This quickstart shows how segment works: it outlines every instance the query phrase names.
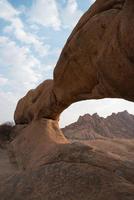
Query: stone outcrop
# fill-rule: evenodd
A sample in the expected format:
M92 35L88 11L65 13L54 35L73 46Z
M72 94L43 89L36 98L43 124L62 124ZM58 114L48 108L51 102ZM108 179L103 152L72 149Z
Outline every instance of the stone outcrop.
M123 138L130 139L134 139L134 116L130 114L126 111L122 112L120 112L116 114L114 113L106 118L100 117L97 113L92 115L86 114L84 116L80 116L77 122L74 123L69 125L62 129L62 130L64 134L68 139L75 140L92 140L96 139L113 138L117 138L121 139Z
M127 158L128 159L122 159L119 155L115 156L107 152L108 148L105 149L105 152L96 149L86 145L76 144L61 144L59 149L53 151L53 154L50 154L46 162L45 158L45 163L40 162L40 159L36 161L36 166L33 165L33 169L21 170L17 169L13 171L9 165L10 173L6 173L7 169L4 169L4 171L0 171L0 199L3 200L45 200L90 200L88 199L95 200L134 200L134 162L132 154L130 161L127 156L129 148L127 147L132 147L134 143L130 145L128 141L124 152ZM44 158L42 155L42 161ZM1 161L0 166L1 168Z
M63 50L55 68L53 80L46 80L35 89L29 91L27 95L20 100L17 105L14 118L16 123L15 130L16 137L7 145L6 153L1 152L3 156L3 162L7 160L7 154L10 159L11 167L8 161L9 173L5 172L0 161L0 169L4 170L0 173L0 199L3 200L63 200L87 200L91 199L102 200L134 200L134 163L132 154L127 160L129 150L134 150L133 144L129 140L126 146L128 150L123 158L119 155L113 156L112 152L108 153L106 147L104 152L96 148L96 145L71 144L63 135L58 126L58 120L61 112L71 104L78 101L86 99L98 99L108 97L117 98L123 98L129 100L134 101L134 84L133 51L134 35L132 34L134 30L133 24L134 20L134 4L133 0L97 0L93 6L82 17L69 38Z
M62 144L66 144L70 142L65 138L65 137L62 132L59 128L58 123L52 120L41 119L36 121L35 121L30 124L26 127L24 128L19 131L17 125L16 128L17 130L20 134L14 138L12 142L10 144L10 153L14 151L14 156L16 160L17 165L19 169L32 169L37 167L42 164L45 164L48 159L49 155L51 157L56 151L60 146Z

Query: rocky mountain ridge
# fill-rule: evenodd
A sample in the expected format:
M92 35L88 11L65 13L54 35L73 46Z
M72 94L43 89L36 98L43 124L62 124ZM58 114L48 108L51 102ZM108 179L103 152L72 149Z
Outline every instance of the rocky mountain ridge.
M63 132L66 137L70 139L79 140L89 140L105 138L105 137L112 138L124 138L129 139L134 138L134 115L130 114L126 111L125 111L114 114L116 113L112 113L112 115L105 118L103 117L101 117L96 113L92 115L88 114L83 115L85 116L80 116L77 122L74 123L69 125L62 129Z

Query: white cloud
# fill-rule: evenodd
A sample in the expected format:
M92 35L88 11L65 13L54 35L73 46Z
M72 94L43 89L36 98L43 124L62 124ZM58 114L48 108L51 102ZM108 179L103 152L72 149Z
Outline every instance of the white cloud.
M20 47L13 41L6 37L0 37L0 56L1 54L0 61L0 66L3 67L7 68L8 66L8 70L10 77L10 87L15 88L13 89L17 91L15 92L19 92L21 87L21 92L24 91L25 91L35 86L41 78L41 74L35 70L37 69L36 68L40 67L40 63L39 60L32 56L31 52L30 51L27 47Z
M25 31L25 26L22 21L19 17L20 12L19 12L6 0L1 0L0 3L0 18L1 18L11 23L9 24L11 25L6 26L4 30L4 32L15 36L17 40L21 41L23 43L28 45L32 45L37 53L41 56L43 56L48 55L49 49L50 48L49 45L45 45L40 39L37 35L32 34L31 32Z
M8 26L4 29L4 32L11 34L13 33L15 35L16 39L27 45L32 45L37 53L41 56L45 56L49 54L50 45L49 47L49 45L45 45L37 36L38 35L31 34L30 32L26 32L24 29L23 23L22 25L21 22L18 18L14 18L16 19L12 19L12 24Z
M35 1L32 6L30 13L30 20L36 23L46 27L51 27L55 30L58 30L62 28L69 28L69 29L74 27L83 13L78 7L77 0L68 0L66 1L66 5L65 7L61 7L60 3L58 1L54 0L35 0Z
M6 122L9 121L13 121L13 115L17 100L18 100L14 94L13 93L0 91L0 123Z
M10 19L11 19L18 15L19 13L16 9L12 7L10 3L6 0L0 0L0 18L2 18L6 20L10 21Z
M79 19L82 15L83 13L78 7L77 1L75 0L68 0L67 3L66 7L65 8L61 8L61 16L62 24L64 28L73 28L77 23Z
M3 86L8 82L8 79L4 77L2 77L4 76L0 74L0 85Z
M13 115L16 105L17 101L23 96L25 95L28 90L37 86L42 77L42 76L39 70L40 66L40 64L39 60L34 57L33 56L30 51L27 47L20 47L13 41L6 37L1 36L0 39L0 69L5 68L5 72L4 76L0 75L0 85L2 86L6 85L7 87L6 91L5 91L1 89L0 92L0 123L7 121L13 120Z
M18 40L25 44L29 45L33 45L33 46L36 51L40 56L44 56L48 55L50 47L49 45L44 45L44 44L37 36L37 35L32 34L29 32L24 31L24 27L20 20L17 18L13 19L12 18L12 23L11 25L6 27L4 30L4 32L11 34L14 33L15 36L17 40Z
M59 30L61 25L61 22L59 17L59 13L56 1L54 0L35 0L32 6L30 13L30 19L34 22L43 26L50 27L51 27L55 30Z
M0 86L5 86L6 84L6 91L2 90L2 87L0 90L0 113L2 113L0 117L0 123L7 121L13 120L13 115L16 105L17 101L25 95L28 91L29 90L36 87L43 79L42 74L42 70L45 69L45 73L49 74L48 73L48 71L52 70L52 66L43 66L38 59L33 56L32 53L29 48L25 46L21 47L14 41L6 37L2 36L0 36L0 69L4 68L5 73L4 71L3 77L0 73Z

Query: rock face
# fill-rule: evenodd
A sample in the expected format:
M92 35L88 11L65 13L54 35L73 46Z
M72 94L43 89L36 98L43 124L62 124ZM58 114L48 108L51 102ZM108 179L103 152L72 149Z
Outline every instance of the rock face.
M134 0L97 0L93 6L82 17L69 38L63 50L55 68L53 80L46 80L35 89L28 92L26 96L19 101L15 113L15 119L16 125L15 127L16 137L8 144L6 149L1 152L3 156L3 160L0 164L1 173L0 174L0 199L3 200L63 200L108 200L134 200L134 157L130 150L134 153L134 142L129 141L123 142L126 151L123 151L123 157L117 150L113 156L113 148L108 152L109 145L104 142L99 149L95 143L90 145L78 144L72 144L63 135L58 126L58 120L61 112L74 102L86 99L96 99L108 97L122 98L134 101L134 69L133 65L134 59L134 49L133 45L134 39L133 28L134 18ZM1 166L3 162L8 163L8 171ZM121 146L119 140L114 147ZM109 140L109 144L113 145Z
M105 152L105 153L85 145L75 144L64 144L51 155L45 163L37 162L36 167L32 169L11 171L6 174L0 174L0 196L1 200L34 200L75 200L90 200L88 199L105 200L109 199L112 200L134 200L134 162L132 161L117 158Z
M42 118L41 120L35 121L30 124L26 127L21 129L21 131L16 130L20 133L16 138L12 139L14 140L10 143L10 153L13 152L17 165L19 169L31 169L36 168L40 165L45 163L48 159L49 155L51 157L60 146L62 144L66 144L70 142L64 137L64 136L62 132L59 128L58 123L52 120L47 120Z
M93 6L82 17L69 38L63 50L54 70L54 76L53 80L47 80L35 89L28 92L26 96L19 101L15 114L15 122L18 124L28 123L35 119L39 119L43 117L55 120L59 118L60 113L71 104L78 101L88 99L97 99L109 97L114 98L123 98L129 100L134 101L134 74L133 61L134 49L133 45L134 37L133 33L134 29L132 25L134 22L133 12L134 8L134 4L133 0L97 0Z
M130 114L126 111L116 114L114 113L106 118L100 117L96 114L92 115L86 114L84 116L80 116L77 122L74 123L62 129L62 130L64 134L68 139L75 140L88 140L99 139L104 139L104 137L113 138L119 138L134 139L134 116Z

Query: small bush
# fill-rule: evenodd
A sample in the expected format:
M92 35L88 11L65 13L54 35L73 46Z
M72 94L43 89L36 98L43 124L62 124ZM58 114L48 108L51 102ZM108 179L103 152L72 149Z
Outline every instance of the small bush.
M3 141L9 141L11 137L11 134L13 130L14 126L14 124L10 122L6 122L8 123L5 123L1 125L0 126L0 140Z

